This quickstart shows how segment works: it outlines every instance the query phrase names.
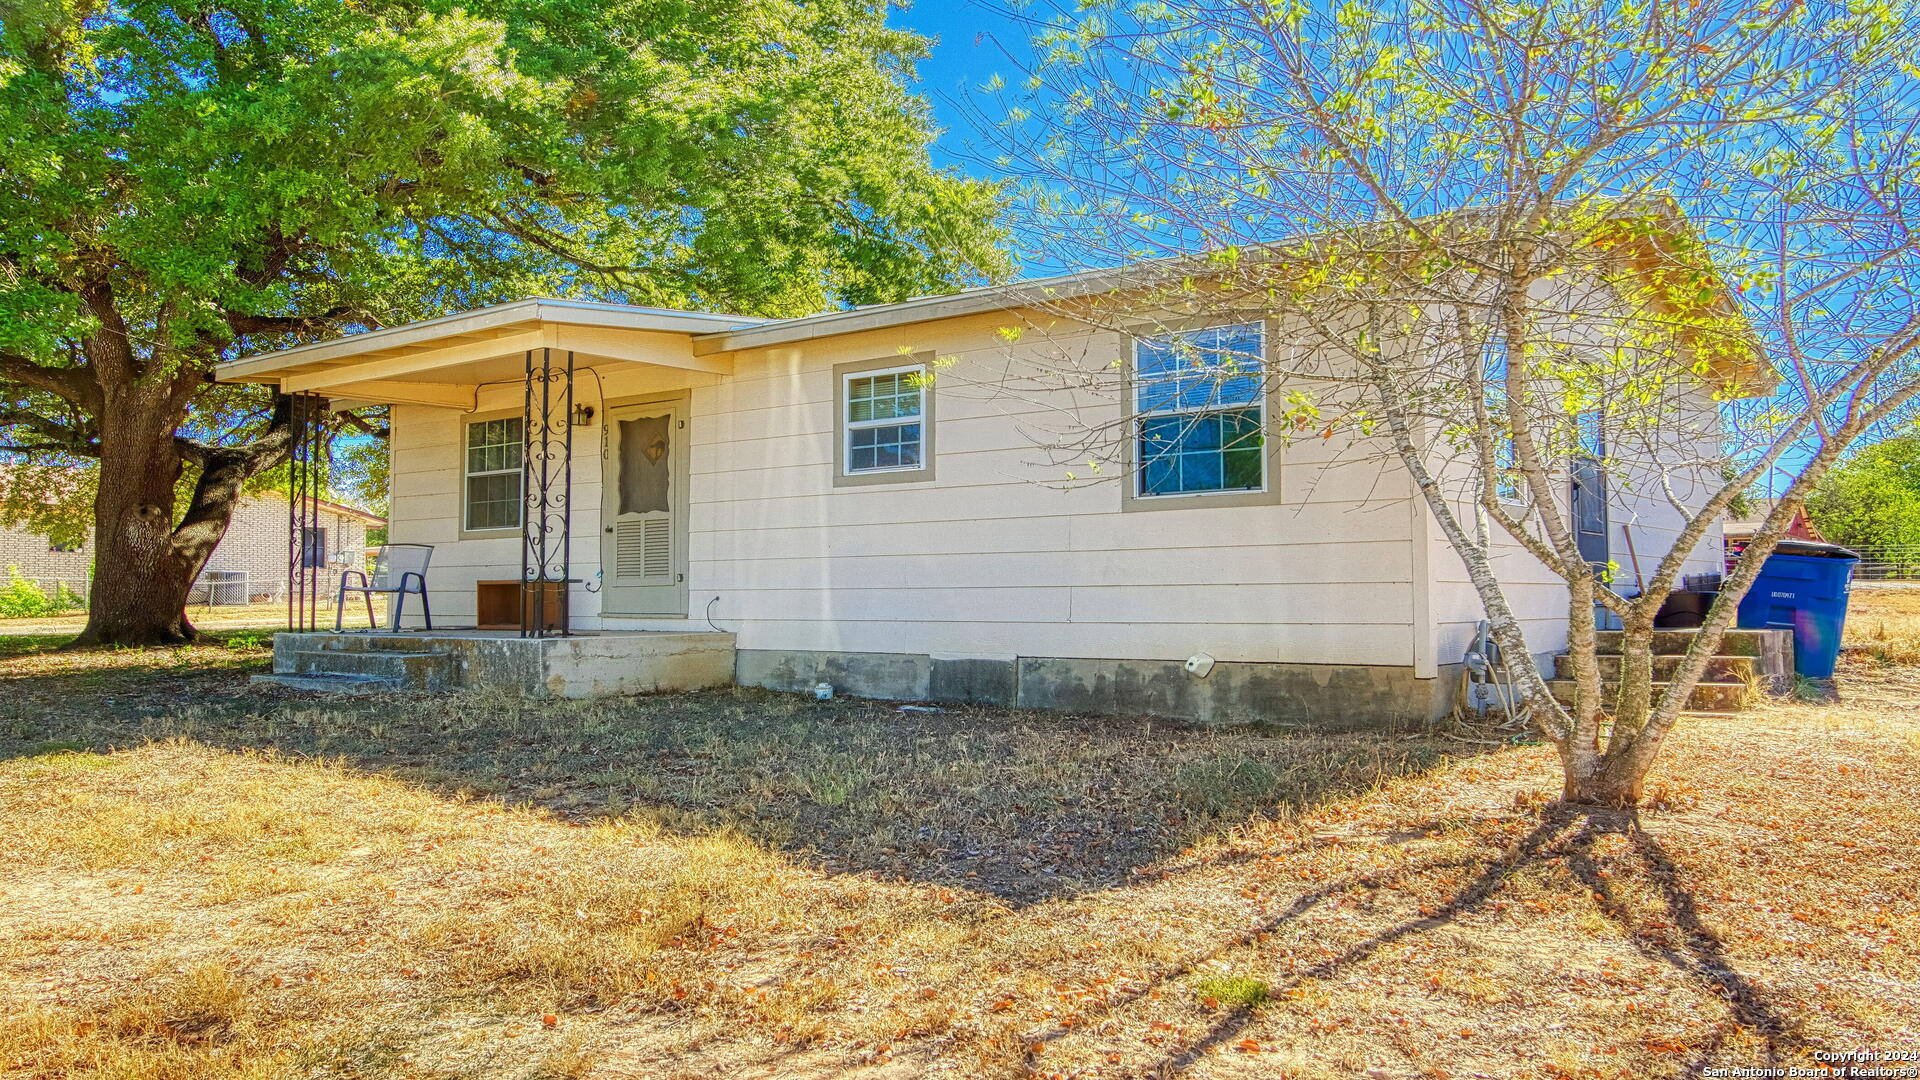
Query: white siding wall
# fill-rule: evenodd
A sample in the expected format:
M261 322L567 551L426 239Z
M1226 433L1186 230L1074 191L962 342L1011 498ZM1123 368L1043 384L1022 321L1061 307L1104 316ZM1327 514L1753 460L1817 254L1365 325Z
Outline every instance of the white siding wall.
M868 333L740 354L732 376L690 375L652 367L602 375L611 400L686 386L691 390L690 623L738 632L740 648L913 653L949 657L1043 656L1177 660L1203 650L1222 660L1410 666L1432 637L1415 613L1413 522L1407 485L1397 472L1340 446L1310 438L1281 452L1279 505L1177 509L1124 513L1116 481L1061 492L1062 469L1044 464L1029 434L1075 403L1087 419L1116 415L1117 402L999 389L1008 363L1076 345L1062 336L1009 349L994 333L1008 319L978 318ZM400 405L394 409L392 540L434 544L434 607L450 624L472 621L474 580L518 576L518 538L459 540L461 412ZM848 488L832 487L834 364L928 350L953 361L937 375L936 481ZM592 582L599 560L599 426L576 430L574 575ZM580 585L572 593L577 626L599 626L597 598ZM517 387L482 390L479 412L518 407ZM1119 338L1106 335L1083 344L1118 356ZM578 382L579 401L598 404L593 378ZM609 620L607 626L667 627L668 621Z

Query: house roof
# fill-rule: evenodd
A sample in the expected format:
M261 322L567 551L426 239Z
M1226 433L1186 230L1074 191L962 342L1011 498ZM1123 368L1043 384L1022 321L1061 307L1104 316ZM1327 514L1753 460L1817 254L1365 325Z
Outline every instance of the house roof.
M363 509L325 499L316 500L320 509L339 515L354 518L371 527L384 527L387 523L386 518ZM283 501L289 501L286 493L274 490L258 492L255 497L270 496Z
M430 381L454 363L466 364L470 378L477 358L490 354L496 376L505 371L500 358L544 346L602 356L725 374L732 370L727 353L1094 296L1121 287L1143 288L1157 278L1178 279L1205 267L1204 256L1185 256L992 285L792 318L762 318L538 297L245 358L215 367L217 381L273 381L289 392L323 388L348 368L367 369L396 400L465 407L464 392ZM1770 393L1776 377L1756 348L1753 363L1714 366L1717 374L1750 395ZM691 355L660 350L643 343L645 334L683 335ZM1660 208L1635 207L1633 214L1659 216L1663 233L1684 234L1685 222ZM1637 253L1641 270L1663 254L1664 245L1656 243ZM1737 311L1732 299L1717 282L1715 306Z
M1772 498L1754 498L1749 500L1749 513L1739 517L1730 516L1723 521L1723 535L1729 540L1750 538L1758 532L1759 528L1771 514L1779 500ZM1820 531L1807 514L1806 509L1803 505L1797 508L1785 535L1790 538L1824 541Z
M501 332L517 327L547 324L603 329L690 334L748 326L764 321L751 317L545 297L532 297L417 322L355 334L245 358L216 366L217 381L270 381L363 360L377 354L402 354L411 349L437 349L461 343L497 340Z
M317 501L321 509L341 515L358 519L369 527L383 527L388 523L385 517L349 505L322 499Z

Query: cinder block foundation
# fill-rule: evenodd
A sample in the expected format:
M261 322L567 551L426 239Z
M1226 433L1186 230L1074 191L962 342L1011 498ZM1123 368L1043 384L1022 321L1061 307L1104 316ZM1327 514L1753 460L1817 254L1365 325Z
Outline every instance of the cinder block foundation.
M806 691L824 680L840 694L868 698L998 705L1104 715L1161 717L1205 723L1273 722L1332 728L1405 727L1423 724L1447 713L1457 670L1443 669L1438 679L1415 678L1412 667L1218 662L1204 679L1189 675L1179 661L1074 658L940 659L922 655L785 650L740 650L736 676L741 684L786 691Z

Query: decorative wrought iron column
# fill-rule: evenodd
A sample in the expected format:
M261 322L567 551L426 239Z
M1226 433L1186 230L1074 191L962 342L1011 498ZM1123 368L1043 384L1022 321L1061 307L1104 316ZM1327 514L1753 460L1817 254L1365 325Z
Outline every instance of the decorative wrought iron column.
M527 351L523 418L523 472L521 637L569 636L568 590L570 582L571 490L574 353L566 352L564 366L556 364L550 348Z
M313 394L292 394L290 422L293 438L289 461L288 625L294 631L314 631L319 625L319 589L326 556L323 550L314 558L313 545L318 542L320 523L320 502L325 481L327 448L324 431L328 400Z

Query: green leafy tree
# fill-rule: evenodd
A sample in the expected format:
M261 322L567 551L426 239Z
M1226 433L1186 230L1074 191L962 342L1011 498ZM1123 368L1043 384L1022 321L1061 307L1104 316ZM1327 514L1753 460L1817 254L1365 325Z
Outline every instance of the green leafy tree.
M580 294L641 304L790 315L938 290L1000 266L997 190L931 167L927 109L904 89L924 40L884 26L885 4L849 0L505 0L339 3L298 0L29 0L0 7L0 375L0 444L34 459L98 462L93 514L99 582L82 642L152 643L190 639L185 592L223 532L243 485L285 459L293 437L289 405L206 384L207 369L222 358L531 294Z
M1813 490L1806 503L1809 515L1827 539L1851 547L1913 546L1920 551L1920 434L1905 434L1874 443L1835 467ZM1920 559L1903 560L1908 565Z

